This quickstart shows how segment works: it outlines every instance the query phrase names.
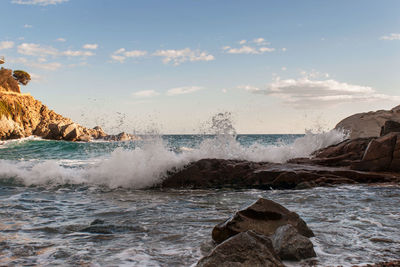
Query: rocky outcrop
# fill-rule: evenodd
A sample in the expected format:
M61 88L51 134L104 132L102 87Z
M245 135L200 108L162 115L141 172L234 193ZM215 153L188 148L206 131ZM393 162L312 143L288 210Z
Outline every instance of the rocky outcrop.
M362 171L350 169L350 163L346 162L346 166L342 166L335 162L329 162L329 164L336 165L335 167L320 165L318 159L299 159L293 160L289 163L278 164L276 163L258 163L246 161L234 160L210 159L204 159L190 163L182 169L171 172L162 182L159 186L165 188L190 188L194 189L217 188L234 188L241 189L245 188L266 189L302 189L320 186L324 186L346 184L371 183L400 183L400 173L389 173Z
M351 139L369 137L379 137L382 129L386 121L400 122L400 105L390 110L381 110L373 112L361 113L355 114L342 120L335 127L335 129L342 129L348 131Z
M305 222L301 219L297 213L289 211L289 210L277 203L267 199L261 198L253 204L245 209L236 212L234 216L223 222L215 226L212 232L212 237L215 242L220 243L224 241L230 237L242 232L253 230L266 236L273 235L279 227L288 224L294 227L302 236L311 237L315 235L308 227Z
M102 139L115 141L126 140L135 140L135 136L124 133L117 135L108 135L98 126L92 129L87 128L75 123L70 119L62 116L51 110L40 102L29 95L16 93L4 92L0 92L0 140L14 139L26 137L33 135L41 137L45 139L73 141L89 141L95 139Z
M271 242L269 238L252 231L247 231L236 235L215 247L209 255L201 259L196 266L199 267L230 267L234 266L253 267L259 266L272 267L282 267L284 266L274 250Z

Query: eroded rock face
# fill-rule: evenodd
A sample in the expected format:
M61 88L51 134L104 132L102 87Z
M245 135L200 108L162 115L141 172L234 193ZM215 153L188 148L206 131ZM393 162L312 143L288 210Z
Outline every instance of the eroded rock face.
M20 88L18 82L13 78L12 73L13 73L11 69L0 68L0 91L20 93Z
M131 135L124 133L117 135L108 135L98 126L92 129L87 128L75 123L70 119L62 116L51 110L30 95L24 95L12 92L0 92L0 140L15 139L33 135L41 137L45 139L73 141L90 141L94 139L104 139L108 138L115 141L132 140L137 140L136 136Z
M297 261L313 257L316 257L312 242L306 237L298 233L298 231L292 225L288 224L282 226L277 229L271 238L275 251L282 260L293 260Z
M215 226L212 232L212 237L215 242L220 243L224 241L230 237L242 232L245 232L251 230L255 231L260 234L267 236L273 235L278 228L284 225L289 224L296 228L299 233L307 237L311 237L315 235L308 227L305 222L301 219L297 213L290 211L281 205L268 199L261 198L246 209L236 212L234 216L222 223Z
M228 239L224 242L215 247L209 255L203 258L198 262L197 267L234 267L232 266L251 267L261 266L270 267L282 267L284 266L278 256L275 252L271 242L268 238L253 231L247 231L238 234Z

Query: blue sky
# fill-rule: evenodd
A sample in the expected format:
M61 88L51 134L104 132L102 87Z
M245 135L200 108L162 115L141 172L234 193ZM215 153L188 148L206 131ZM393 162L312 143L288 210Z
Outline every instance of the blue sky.
M110 131L144 131L154 128L163 133L197 133L213 114L230 111L236 128L239 133L303 133L304 129L331 128L341 119L353 113L379 109L388 109L400 103L400 1L265 1L157 0L136 1L130 0L1 0L2 26L0 30L0 54L6 57L5 67L25 70L33 74L33 81L22 90L30 93L56 111L84 125L92 126L99 124Z

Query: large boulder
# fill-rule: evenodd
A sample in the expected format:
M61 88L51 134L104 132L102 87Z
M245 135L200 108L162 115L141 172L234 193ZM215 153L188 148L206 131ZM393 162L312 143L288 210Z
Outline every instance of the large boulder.
M292 225L288 224L278 228L274 234L271 238L275 251L282 260L293 260L297 261L313 257L316 257L312 242L308 238L304 236L299 234L297 230Z
M308 237L315 236L311 229L309 229L305 222L301 219L297 213L290 211L281 205L268 199L261 198L245 209L236 212L234 216L227 220L215 226L212 232L212 239L218 243L221 243L230 237L242 232L253 230L261 234L268 236L272 235L281 226L289 224L296 228L301 235Z
M338 123L335 127L335 129L341 129L349 132L351 140L352 139L364 137L379 137L382 129L386 121L391 120L391 121L400 122L400 105L390 110L380 110L375 112L361 113L355 114L344 119Z
M351 166L352 169L368 171L385 171L390 169L392 163L394 150L398 139L400 139L400 133L391 133L377 139L372 140L369 144L365 152L363 157L360 162L354 162Z
M214 248L210 254L203 258L197 263L197 267L232 267L236 266L247 267L282 267L284 266L275 252L270 239L255 232L251 231L247 231L236 235L228 239Z

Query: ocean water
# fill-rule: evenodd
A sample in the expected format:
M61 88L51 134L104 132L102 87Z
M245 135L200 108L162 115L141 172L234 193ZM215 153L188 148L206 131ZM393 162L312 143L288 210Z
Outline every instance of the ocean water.
M48 141L35 138L4 142L0 147L0 265L11 266L170 266L191 266L210 249L211 231L214 225L261 197L269 198L298 213L317 235L312 239L318 256L313 262L319 266L349 266L353 264L369 263L399 258L400 252L400 188L395 186L346 186L292 191L230 190L151 190L146 188L161 182L169 169L182 167L189 162L203 158L242 159L256 161L284 162L291 158L308 156L317 149L342 141L346 137L343 133L333 131L318 134L294 135L232 135L223 133L215 135L185 135L143 136L140 141L75 143L60 141ZM293 266L300 266L300 263L286 263Z

